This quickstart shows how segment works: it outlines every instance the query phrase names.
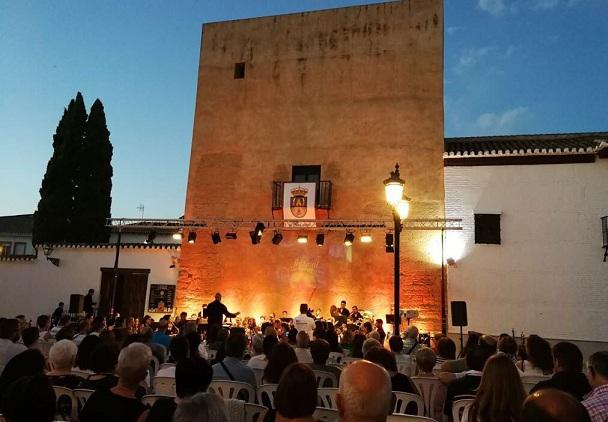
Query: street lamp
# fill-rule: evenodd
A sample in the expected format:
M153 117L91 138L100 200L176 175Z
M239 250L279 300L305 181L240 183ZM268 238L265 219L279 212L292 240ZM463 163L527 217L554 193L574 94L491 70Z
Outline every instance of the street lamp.
M405 181L400 178L399 167L398 162L395 166L395 170L390 172L390 177L384 181L386 200L391 207L394 221L394 313L395 335L400 335L400 247L400 235L402 228L402 220L407 218L409 214L409 202L404 195L404 191Z

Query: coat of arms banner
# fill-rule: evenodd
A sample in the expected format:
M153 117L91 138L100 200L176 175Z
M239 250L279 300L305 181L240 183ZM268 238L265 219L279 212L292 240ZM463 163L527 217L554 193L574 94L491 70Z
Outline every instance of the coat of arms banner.
M284 199L283 204L283 216L284 220L291 220L285 222L285 227L315 227L314 221L309 221L316 219L315 211L316 183L284 183L283 188Z

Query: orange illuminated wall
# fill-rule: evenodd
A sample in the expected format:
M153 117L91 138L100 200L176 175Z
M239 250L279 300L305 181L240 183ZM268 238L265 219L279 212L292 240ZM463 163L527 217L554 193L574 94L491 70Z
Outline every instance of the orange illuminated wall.
M443 154L443 9L441 0L411 0L280 16L207 24L203 28L196 108L185 218L255 219L272 220L272 181L289 181L293 165L321 165L321 179L333 182L332 208L328 217L344 219L390 219L382 183L398 160L412 201L411 218L444 218ZM228 307L251 317L286 310L293 315L302 301L327 314L330 306L344 299L383 318L392 304L393 256L384 251L384 232L374 232L374 243L343 246L344 232L327 234L324 248L315 246L313 231L306 246L295 243L296 233L284 233L284 241L278 246L271 244L272 230L267 231L260 245L252 246L247 231L240 231L238 240L212 245L209 231L200 231L195 245L183 243L177 292L177 310L197 311L220 290ZM431 247L439 232L404 232L402 242L402 308L421 310L416 324L430 330L441 329L441 268L432 259ZM244 63L244 78L235 79L235 64Z

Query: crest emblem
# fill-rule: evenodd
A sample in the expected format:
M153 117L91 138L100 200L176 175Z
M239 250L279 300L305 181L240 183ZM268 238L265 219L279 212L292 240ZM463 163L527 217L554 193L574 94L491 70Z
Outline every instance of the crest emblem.
M302 218L306 216L307 210L307 199L308 189L300 186L291 190L290 207L291 212L295 218Z

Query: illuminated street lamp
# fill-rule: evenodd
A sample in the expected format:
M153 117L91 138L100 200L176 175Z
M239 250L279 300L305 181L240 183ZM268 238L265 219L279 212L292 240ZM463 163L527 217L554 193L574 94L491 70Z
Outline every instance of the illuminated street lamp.
M385 188L386 201L391 206L394 223L394 313L395 335L400 335L400 241L400 235L402 228L402 221L408 217L409 213L409 201L404 195L405 181L400 178L399 167L397 162L394 171L391 171L389 178L383 181Z

